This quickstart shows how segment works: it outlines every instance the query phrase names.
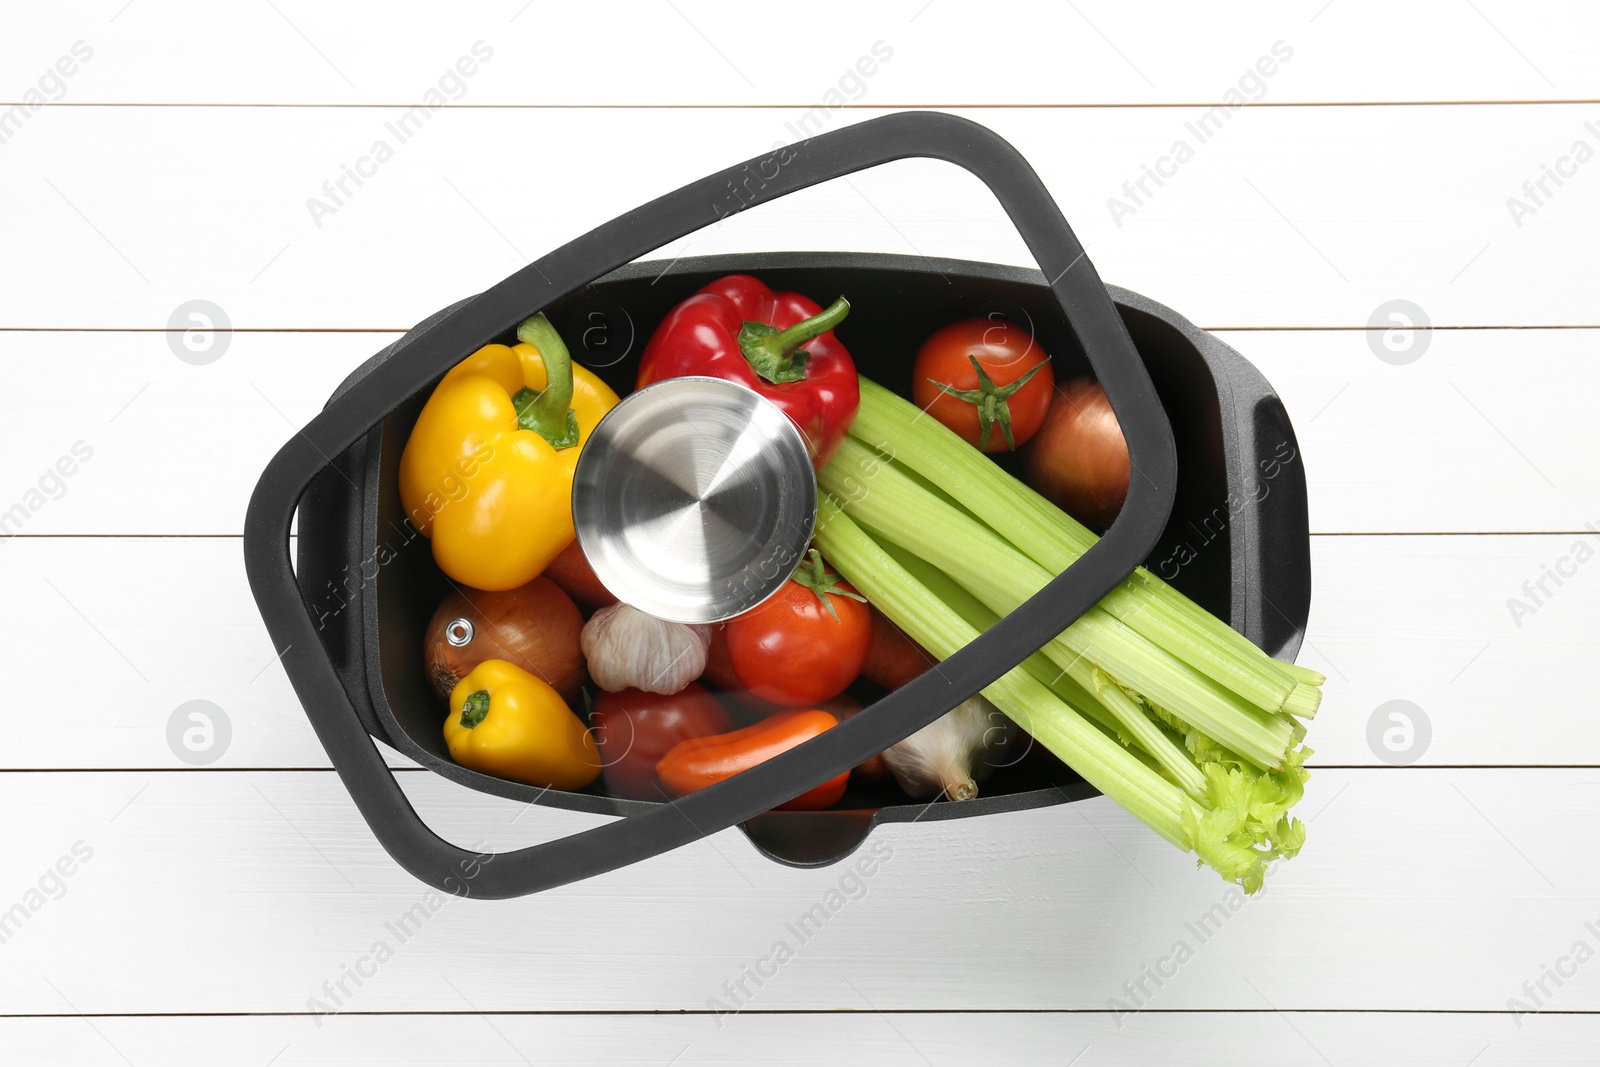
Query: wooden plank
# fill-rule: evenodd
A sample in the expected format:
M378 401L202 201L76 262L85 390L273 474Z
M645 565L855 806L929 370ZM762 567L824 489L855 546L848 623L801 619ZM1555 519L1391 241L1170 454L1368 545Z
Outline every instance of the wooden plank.
M1462 1014L1227 1013L1147 1014L1128 1020L1121 1029L1105 1015L875 1013L865 1010L826 1016L744 1015L719 1028L707 1017L670 1015L516 1016L349 1016L328 1020L320 1030L303 1018L267 1017L0 1019L0 1038L21 1062L48 1062L66 1067L132 1062L211 1066L223 1048L233 1062L284 1065L319 1063L396 1065L489 1062L588 1064L641 1063L810 1065L820 1053L889 1067L925 1067L928 1063L991 1062L1000 1048L1007 1064L1058 1067L1079 1053L1083 1064L1176 1060L1199 1067L1230 1067L1240 1061L1239 1047L1272 1048L1272 1062L1287 1067L1326 1067L1326 1063L1359 1063L1376 1067L1458 1067L1478 1056L1477 1064L1580 1063L1591 1053L1600 1023L1588 1016L1548 1016L1515 1031L1503 1016Z
M1296 426L1309 482L1312 529L1318 533L1579 530L1600 515L1590 504L1600 492L1600 473L1571 435L1588 415L1588 390L1572 387L1589 379L1597 330L1433 331L1424 356L1408 366L1391 365L1373 355L1377 331L1232 331L1219 334L1260 368L1280 391ZM51 397L70 387L71 403L19 403L0 432L0 513L21 501L28 511L3 529L31 534L223 534L239 532L250 491L273 453L317 412L343 377L397 335L366 333L234 333L220 360L201 367L180 361L163 333L0 332L0 364L20 396ZM80 440L93 456L65 479L47 474Z
M618 33L616 18L580 7L530 6L523 0L442 10L413 3L393 5L381 19L360 8L327 7L291 0L214 17L166 0L141 0L136 11L110 1L87 10L36 6L17 13L0 65L13 72L6 98L16 99L78 38L92 44L94 56L67 80L64 100L97 102L398 103L419 99L480 39L494 55L467 79L445 82L445 97L466 105L575 104L817 105L860 101L899 106L935 104L1195 102L1219 100L1281 39L1291 58L1260 83L1245 81L1244 93L1270 101L1540 99L1600 96L1594 69L1597 22L1592 6L1573 1L1535 4L1536 16L1499 0L1472 8L1439 0L1401 5L1345 0L1329 11L1321 1L1286 5L1254 0L1211 12L1172 2L1134 10L1103 0L1056 6L1001 0L976 15L959 4L906 0L869 9L837 2L819 4L804 21L713 0L628 5L627 33ZM1372 26L1381 20L1384 43L1426 41L1429 47L1408 49L1406 62L1360 62L1373 54ZM878 40L890 50L890 59L864 78L846 76ZM603 59L577 42L606 41ZM783 61L769 58L781 40Z
M1594 544L1592 535L1535 537L1337 538L1313 540L1314 599L1307 641L1300 660L1329 674L1323 708L1311 727L1317 762L1372 765L1389 757L1381 740L1394 700L1416 705L1406 714L1429 723L1430 740L1407 742L1394 758L1432 765L1487 764L1600 763L1600 701L1580 677L1586 649L1600 632L1589 598L1600 595L1600 573L1581 566L1562 588L1545 581L1549 595L1529 598L1522 583L1541 581L1546 567L1573 567L1574 543ZM1513 596L1525 607L1513 612L1507 604Z
M28 607L5 614L6 666L29 677L92 678L116 697L75 702L72 746L9 746L5 758L12 767L183 767L168 737L168 724L182 704L205 699L221 709L210 713L221 733L206 744L215 766L328 766L328 761L286 679L248 589L237 539L18 538L0 545L8 556L0 581L4 603Z
M6 533L238 534L255 481L277 450L319 412L338 384L364 360L393 341L396 334L238 333L221 341L223 355L210 365L192 365L174 356L173 345L183 347L180 333L0 333L0 365L13 383L14 395L45 401L15 404L0 435L0 484L6 491L0 513L21 502L25 510L4 527Z
M1454 330L1410 335L1425 347L1415 362L1397 366L1374 355L1385 347L1382 330L1318 332L1223 332L1219 336L1250 359L1272 382L1284 400L1300 442L1308 484L1311 529L1322 532L1581 530L1600 521L1600 474L1573 437L1586 416L1578 406L1593 378L1590 356L1600 332L1588 330Z
M1381 766L1383 756L1369 736L1370 723L1385 703L1405 699L1423 710L1432 731L1426 746L1402 754L1424 764L1600 764L1600 710L1586 672L1589 651L1600 637L1600 569L1568 562L1575 575L1535 603L1521 587L1573 554L1574 536L1334 538L1313 540L1316 590L1308 640L1300 660L1329 674L1322 708L1311 729L1316 764ZM0 619L5 661L15 677L92 678L117 692L116 700L88 700L75 707L72 745L12 745L4 758L10 768L180 767L165 734L168 721L180 704L200 698L218 705L231 723L231 741L216 767L327 766L326 760L299 707L248 593L236 539L18 538L2 546L10 558L0 573L0 601L29 607ZM1527 607L1513 614L1506 601L1514 597Z
M28 817L14 820L2 866L5 900L32 911L6 941L0 998L11 1014L61 1013L63 992L77 1011L92 1013L364 1011L718 1010L747 966L769 974L740 1001L758 1010L1115 1009L1113 1001L1163 1010L1314 1009L1502 1011L1549 967L1565 974L1541 999L1552 1011L1600 1011L1600 967L1570 957L1600 940L1600 866L1592 850L1572 847L1575 829L1600 818L1600 793L1593 770L1324 770L1309 783L1307 849L1269 878L1261 897L1245 901L1105 800L982 819L886 826L865 846L874 866L801 870L770 864L731 831L629 869L534 897L500 902L434 899L379 850L335 775L324 772L0 774L0 801ZM523 806L462 790L434 775L404 775L405 790L438 833L473 847L508 848L594 826L598 817ZM66 878L45 877L76 843L89 853ZM332 1002L346 966L366 973ZM790 930L817 903L829 916ZM1144 968L1167 973L1158 988Z
M0 278L0 327L165 327L180 304L202 297L222 307L235 327L403 328L637 204L792 138L783 109L685 110L455 110L415 121L402 143L397 110L320 108L213 109L89 107L44 112L6 144L0 196L31 207L15 217ZM1597 316L1585 266L1600 229L1600 179L1568 158L1578 140L1600 145L1593 106L1264 108L1204 117L1198 108L992 109L969 113L1013 141L1052 189L1104 277L1173 305L1204 326L1364 326L1391 299L1413 301L1434 325L1596 325ZM769 249L867 249L1028 263L1029 254L977 180L942 162L904 161L788 197L660 250L662 255ZM1521 219L1506 206L1548 163L1573 173ZM1172 173L1159 188L1143 177L1145 164ZM1180 139L1193 151L1184 163L1164 162ZM359 187L343 176L346 165L367 171Z

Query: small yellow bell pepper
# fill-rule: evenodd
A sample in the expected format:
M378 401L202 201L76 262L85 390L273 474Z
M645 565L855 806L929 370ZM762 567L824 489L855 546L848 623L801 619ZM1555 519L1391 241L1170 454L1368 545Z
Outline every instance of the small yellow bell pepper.
M459 764L481 772L558 790L580 789L595 780L601 769L599 753L593 736L554 689L537 676L507 661L491 659L480 663L455 686L450 696L450 713L444 725L444 736L452 758Z
M402 453L399 474L400 501L414 526L431 541L435 561L450 579L481 590L504 591L528 583L575 538L570 501L574 468L582 447L602 416L619 402L616 394L593 373L575 364L555 328L540 313L520 325L517 346L487 344L445 374L421 412Z

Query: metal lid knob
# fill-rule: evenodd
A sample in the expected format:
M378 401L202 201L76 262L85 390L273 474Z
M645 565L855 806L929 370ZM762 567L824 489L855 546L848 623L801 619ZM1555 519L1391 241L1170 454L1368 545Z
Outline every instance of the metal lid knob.
M579 544L602 584L622 601L659 618L688 623L717 622L749 610L777 591L791 575L811 538L816 514L816 482L804 436L785 414L750 388L708 376L663 380L627 396L599 422L584 446L573 478L573 513Z

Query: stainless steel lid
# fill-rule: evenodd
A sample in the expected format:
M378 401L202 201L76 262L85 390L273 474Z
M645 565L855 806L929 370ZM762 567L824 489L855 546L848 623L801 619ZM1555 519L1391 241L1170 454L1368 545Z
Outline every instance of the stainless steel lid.
M693 623L718 622L749 610L777 591L790 576L811 540L818 490L804 435L776 406L745 386L706 376L663 380L627 396L603 418L586 442L575 469L572 512L580 546L602 584L622 601L662 619Z

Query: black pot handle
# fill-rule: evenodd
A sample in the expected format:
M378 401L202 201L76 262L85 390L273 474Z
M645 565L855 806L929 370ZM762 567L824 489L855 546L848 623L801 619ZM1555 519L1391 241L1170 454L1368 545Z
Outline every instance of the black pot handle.
M1134 569L1155 546L1171 509L1177 478L1172 433L1149 377L1103 284L1044 185L1017 149L987 128L959 117L933 112L905 112L866 121L790 145L695 182L622 215L532 263L423 330L346 394L337 398L274 455L253 493L245 520L244 551L250 585L287 675L344 784L384 848L409 872L436 888L461 895L502 898L532 893L606 872L675 848L749 819L835 776L902 739L985 687L1074 622ZM468 851L439 838L419 819L368 735L319 640L291 566L288 544L292 515L312 479L340 453L466 354L510 331L520 320L618 267L735 212L833 178L906 157L936 158L961 166L988 185L1036 258L1122 426L1135 476L1122 512L1104 538L1064 573L954 656L841 725L751 770L681 799L554 841L491 856Z

